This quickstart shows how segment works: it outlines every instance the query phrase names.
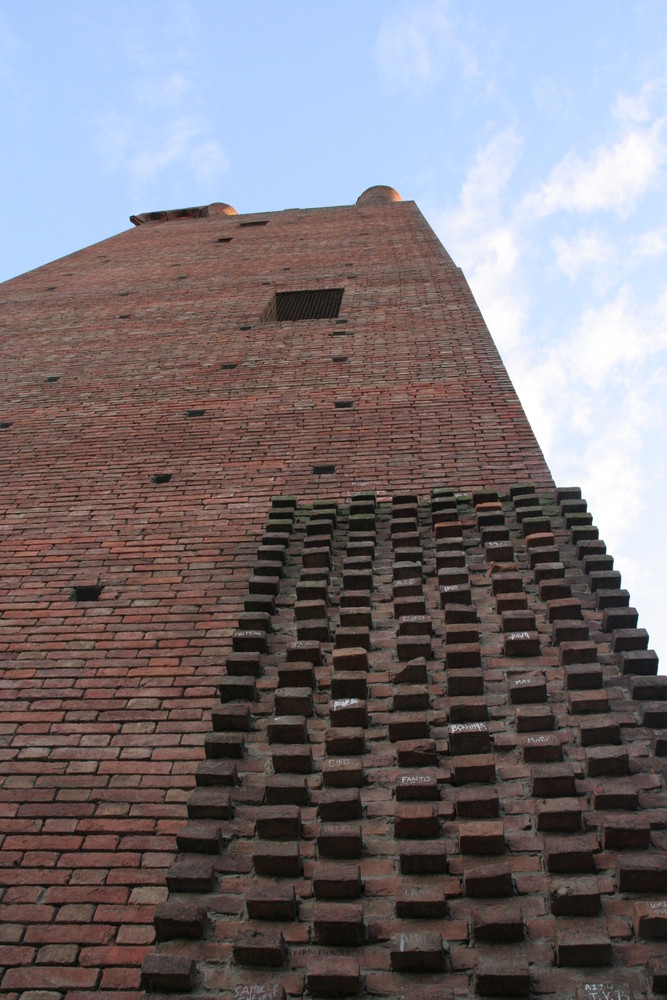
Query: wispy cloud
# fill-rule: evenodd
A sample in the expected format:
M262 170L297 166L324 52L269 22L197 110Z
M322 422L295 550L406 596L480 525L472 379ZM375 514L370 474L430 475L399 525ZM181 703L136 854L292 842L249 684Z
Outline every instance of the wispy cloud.
M465 271L539 439L549 456L551 467L561 482L582 482L595 515L604 524L610 544L621 547L642 516L651 464L661 463L667 417L667 293L645 284L642 264L667 252L667 225L654 216L650 228L638 206L645 195L661 205L659 191L667 182L663 86L650 81L637 95L619 98L609 113L609 139L583 155L568 151L526 195L518 189L517 169L523 144L515 126L501 131L481 147L462 184L456 205L441 213L436 226L452 254ZM557 318L543 312L543 301L558 302ZM595 226L580 225L597 211ZM572 220L581 224L572 232Z
M472 48L467 45L458 30L450 3L445 0L433 0L412 6L408 12L397 11L387 15L382 23L375 48L375 60L385 84L391 89L408 89L418 92L431 87L451 72L471 78L479 72L477 58Z
M644 128L638 127L630 128L616 141L609 145L601 145L585 159L570 152L554 167L546 180L526 197L523 208L525 212L539 218L561 211L589 214L597 211L608 210L625 215L633 209L638 200L657 178L667 158L667 146L664 135L664 118Z
M554 237L552 243L558 266L573 283L583 274L593 273L606 286L609 279L610 271L615 271L616 251L614 241L598 230L580 230L571 238L559 236Z
M211 131L200 94L196 87L192 52L188 41L194 33L191 8L186 4L173 4L165 8L168 13L161 25L159 36L149 42L128 38L125 49L129 78L123 100L99 115L95 130L95 144L104 168L107 172L125 173L134 194L141 194L158 180L170 175L194 190L198 187L212 193L221 174L229 169L229 162L222 145Z
M443 214L440 223L446 244L455 252L457 261L463 268L476 292L484 302L485 315L499 347L508 348L517 342L525 316L525 301L512 281L519 252L519 232L507 216L507 186L521 154L522 140L515 127L508 127L495 135L480 149L463 184L458 205Z

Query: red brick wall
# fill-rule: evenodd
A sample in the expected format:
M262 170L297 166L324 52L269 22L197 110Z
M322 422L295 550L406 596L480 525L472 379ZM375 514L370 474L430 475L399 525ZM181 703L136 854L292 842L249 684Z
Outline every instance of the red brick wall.
M139 987L139 966L153 938L153 907L166 896L165 872L172 861L221 676L272 496L289 491L306 500L377 489L380 499L407 489L423 495L445 483L459 492L483 484L502 489L529 479L541 490L554 483L466 283L412 202L146 224L5 284L0 291L0 425L0 525L0 650L4 704L2 718L2 942L0 990L18 995L28 988L132 996ZM260 318L276 290L344 286L341 320L262 325ZM72 587L83 580L103 586L97 602L72 601ZM312 466L335 464L335 474L315 476ZM335 400L353 400L353 408L335 409ZM239 226L255 219L269 220L264 227ZM152 483L158 473L171 473L168 483Z

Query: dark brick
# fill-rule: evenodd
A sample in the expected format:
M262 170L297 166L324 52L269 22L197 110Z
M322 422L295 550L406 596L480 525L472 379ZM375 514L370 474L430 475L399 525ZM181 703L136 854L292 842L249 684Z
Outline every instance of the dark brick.
M144 959L141 972L141 985L144 990L151 992L174 993L191 991L194 986L196 966L193 960L189 958L171 954L149 953Z
M287 950L283 936L279 931L259 930L240 930L235 937L233 944L233 959L239 965L252 967L256 966L278 968L284 966Z
M357 996L361 988L361 979L358 960L338 955L335 956L309 957L306 972L306 984L311 995L315 997L340 997Z
M342 946L358 946L364 944L364 933L363 910L361 905L346 903L320 903L314 908L313 919L313 924L316 940L322 944Z
M296 919L298 910L294 886L271 883L267 884L260 884L251 885L251 889L245 895L248 917L253 920L281 920L290 921Z
M391 966L393 970L401 972L428 972L439 971L444 968L444 954L441 934L435 931L426 933L400 932L391 937L389 946Z
M478 958L475 975L475 991L479 996L496 997L527 997L530 993L530 976L526 960L517 956L515 960L510 962L489 958Z

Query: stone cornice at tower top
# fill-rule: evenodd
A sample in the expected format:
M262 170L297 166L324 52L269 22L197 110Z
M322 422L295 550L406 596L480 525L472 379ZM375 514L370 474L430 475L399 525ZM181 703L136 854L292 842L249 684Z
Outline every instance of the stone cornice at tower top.
M207 205L167 210L153 211L130 216L130 221L136 226L151 222L163 222L184 219L190 219L216 217L224 215L233 216L238 215L237 210L230 205L222 202L215 202ZM385 185L376 185L366 189L359 197L356 202L357 206L364 206L386 204L403 201L400 195L395 189Z

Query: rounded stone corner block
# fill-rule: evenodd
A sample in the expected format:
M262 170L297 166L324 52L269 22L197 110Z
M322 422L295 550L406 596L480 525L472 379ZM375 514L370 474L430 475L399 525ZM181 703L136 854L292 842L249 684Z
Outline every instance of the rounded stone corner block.
M400 194L392 187L385 185L376 185L368 188L361 194L357 200L356 205L361 206L383 204L402 201Z
M216 202L209 205L209 216L219 216L223 215L230 216L235 216L238 214L235 208L227 203Z

